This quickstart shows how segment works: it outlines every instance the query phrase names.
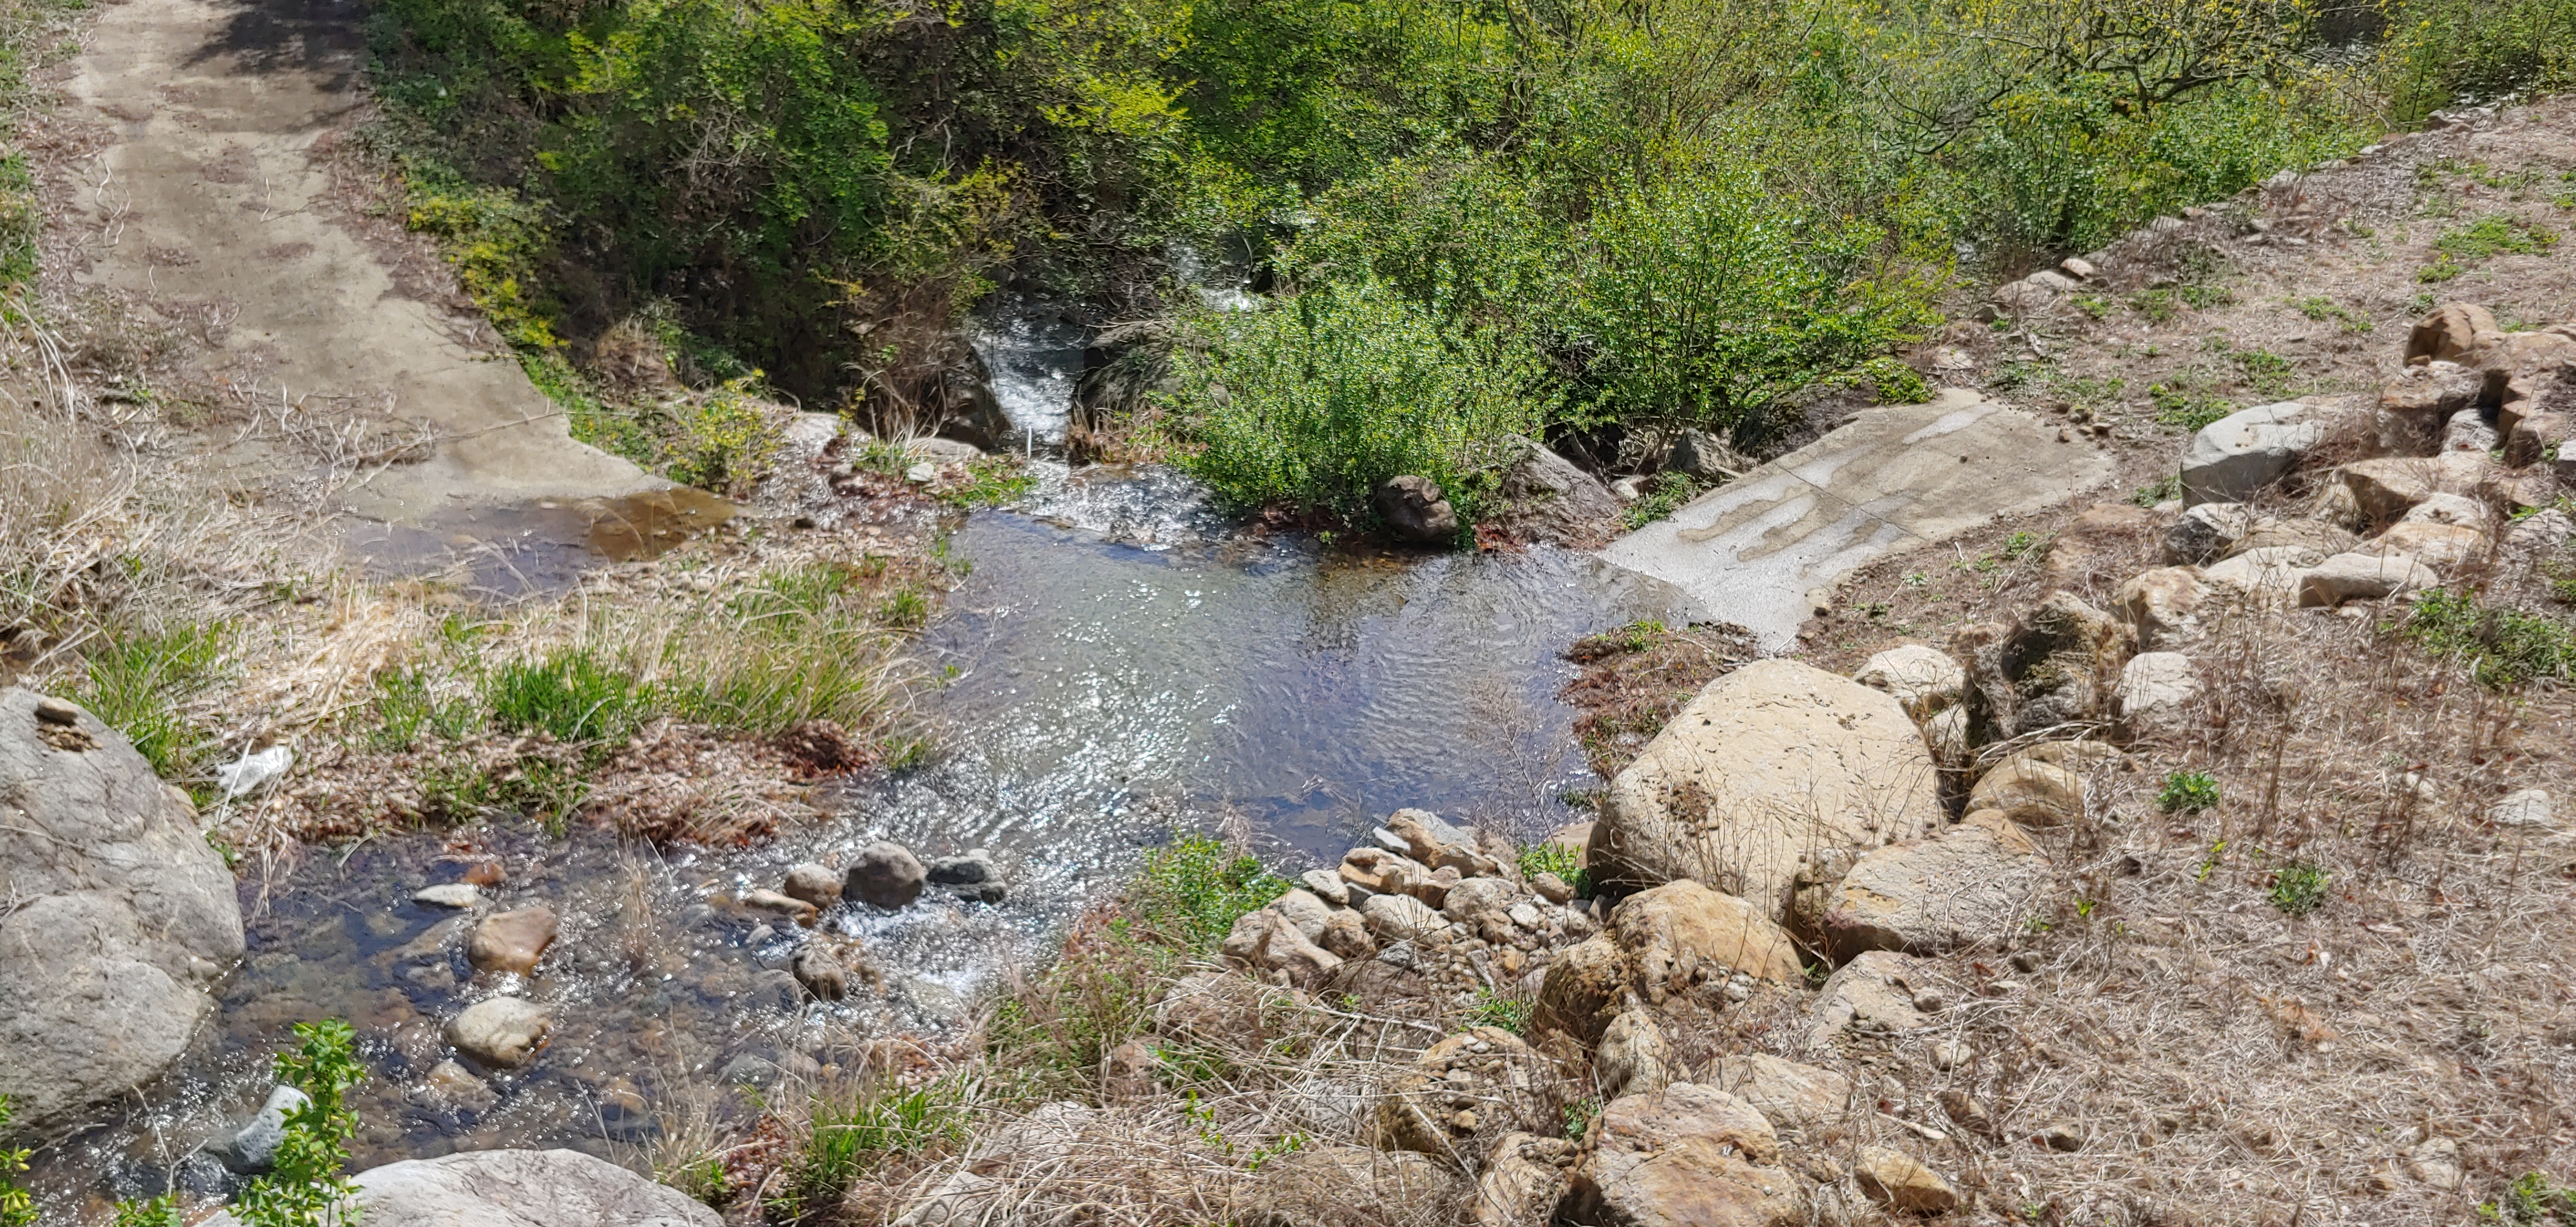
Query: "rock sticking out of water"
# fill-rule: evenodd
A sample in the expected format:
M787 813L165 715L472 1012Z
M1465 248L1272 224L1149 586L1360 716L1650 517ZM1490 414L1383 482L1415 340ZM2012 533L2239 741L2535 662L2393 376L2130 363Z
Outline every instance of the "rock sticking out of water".
M492 997L465 1008L446 1028L446 1038L458 1051L482 1064L497 1068L519 1068L531 1061L553 1027L551 1017L545 1009L520 997Z
M1002 902L1006 893L991 855L986 849L977 848L962 856L943 858L933 861L927 869L927 884L944 888L961 901L994 904Z
M786 895L809 904L818 909L827 909L840 902L843 894L843 881L840 875L823 865L809 862L798 864L787 871L781 890Z
M469 960L478 971L530 975L559 932L559 922L551 910L542 906L533 906L487 917L476 928L468 948Z
M281 1085L273 1088L259 1112L230 1135L210 1141L203 1149L231 1171L243 1175L258 1175L272 1171L277 1150L284 1138L286 1114L309 1103L308 1096L295 1088Z
M845 877L843 897L888 910L896 910L909 905L921 895L927 880L927 870L910 850L889 841L878 841L861 850Z
M473 884L460 882L423 888L412 896L414 901L424 905L457 909L466 909L475 906L480 900L480 889Z

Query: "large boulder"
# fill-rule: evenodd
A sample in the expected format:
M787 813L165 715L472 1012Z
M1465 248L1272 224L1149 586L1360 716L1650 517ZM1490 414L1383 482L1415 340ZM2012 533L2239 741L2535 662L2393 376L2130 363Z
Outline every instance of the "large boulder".
M1629 897L1613 911L1607 931L1559 953L1546 969L1532 1023L1538 1028L1563 1031L1588 1044L1594 1042L1629 995L1657 1005L1704 982L1728 980L1738 973L1780 983L1799 983L1804 973L1790 934L1747 902L1684 879Z
M2482 558L2489 552L2492 541L2482 529L2465 525L2408 520L2402 520L2377 537L2351 550L2337 553L2384 554L2401 554L2437 569L2447 569Z
M2183 459L2180 476L2186 503L2240 502L2285 474L2300 456L2323 440L2325 428L2317 407L2298 402L2283 402L2246 408L2197 431Z
M1847 1036L1869 1034L1883 1035L1917 1030L1930 1024L1930 1018L1917 1004L1917 987L1916 982L1933 965L1897 952L1872 950L1857 955L1830 976L1808 1008L1809 1022L1801 1038L1801 1047L1811 1051L1825 1048Z
M1744 899L1773 919L1786 915L1801 857L1824 845L1863 849L1921 836L1941 815L1935 769L1921 734L1894 697L1796 661L1775 659L1753 662L1708 684L1610 784L1587 848L1587 865L1594 882L1636 889L1689 878Z
M1833 1126L1869 1119L1875 1108L1868 1099L1855 1097L1853 1083L1840 1073L1762 1053L1746 1053L1716 1057L1697 1080L1733 1095L1757 1109L1779 1132L1813 1142L1824 1142Z
M2458 361L2484 350L2500 341L2504 334L2491 312L2482 306L2460 301L2441 303L2411 328L2402 357L2410 364L2434 361Z
M2301 579L2300 605L2333 607L2353 599L2379 599L2402 595L2438 585L2440 581L2437 574L2408 555L2393 551L2378 553L2346 553L2329 558L2315 568L2306 571Z
M1631 1095L1613 1101L1601 1112L1594 1154L1575 1174L1569 1197L1573 1221L1657 1227L1773 1227L1801 1220L1805 1209L1798 1181L1781 1168L1778 1142L1769 1123L1750 1104L1712 1086L1678 1082L1655 1094Z
M1496 492L1496 507L1485 521L1523 541L1540 541L1577 547L1601 544L1618 531L1621 503L1602 483L1554 451L1533 442L1522 441L1519 458L1504 470Z
M1962 699L1967 679L1963 667L1943 651L1919 644L1907 644L1872 655L1852 677L1857 683L1886 692L1897 699L1911 717L1922 721Z
M1933 955L1960 947L1999 943L2010 938L2049 879L2049 861L2029 836L1998 812L1984 811L1927 838L1876 850L1862 857L1831 895L1822 926L1836 958L1848 959L1865 950L1895 950Z
M2135 737L2179 727L2202 690L2197 671L2189 658L2180 653L2160 651L2143 653L2131 660L2124 668L2115 697L2115 713L2120 726L2128 736Z
M2166 530L2163 540L2163 558L2169 564L2189 566L2204 565L2231 554L2239 542L2253 530L2253 515L2244 505L2232 502L2205 502L2186 509Z
M2485 389L2483 376L2447 359L2407 368L2398 378L2383 387L2376 416L2378 443L2384 450L2400 455L2426 455L2438 450L2447 423L2459 413L2476 407Z
M2209 592L2199 573L2187 566L2172 566L2146 571L2124 583L2114 596L2113 611L2127 625L2141 652L2163 651L2187 642L2200 633L2202 608Z
M358 1174L356 1204L365 1227L669 1227L722 1227L720 1215L676 1190L597 1158L570 1149L475 1151L384 1165ZM240 1227L230 1213L218 1213L201 1227Z
M1371 507L1388 533L1399 540L1422 544L1446 545L1455 542L1460 526L1454 508L1436 482L1418 475L1402 475L1379 484L1371 494Z
M126 738L83 709L15 687L0 692L0 899L10 902L0 913L0 1093L9 1097L19 1129L32 1136L69 1122L85 1109L154 1080L178 1057L213 1004L209 992L244 950L244 930L233 878L206 839L186 797L162 782Z

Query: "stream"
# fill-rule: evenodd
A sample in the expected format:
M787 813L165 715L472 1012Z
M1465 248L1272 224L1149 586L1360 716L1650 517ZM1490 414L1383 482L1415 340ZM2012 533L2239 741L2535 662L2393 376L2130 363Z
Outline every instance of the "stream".
M1144 851L1183 831L1222 830L1246 838L1277 869L1329 864L1393 809L1414 805L1530 838L1573 818L1560 793L1597 782L1575 749L1557 691L1574 671L1558 655L1576 637L1639 617L1669 615L1674 594L1583 556L1544 548L1488 556L1331 550L1307 536L1245 533L1212 512L1196 486L1166 469L1068 469L1039 459L1039 485L1014 508L975 512L951 533L950 550L972 566L918 650L944 681L920 700L942 752L929 764L832 794L829 819L750 850L638 849L585 829L561 839L507 827L408 834L319 850L242 882L250 951L192 1052L132 1112L40 1153L34 1176L52 1222L99 1223L110 1199L178 1187L220 1192L224 1173L193 1147L246 1119L272 1085L268 1065L295 1022L335 1015L355 1023L370 1076L351 1094L360 1122L352 1169L471 1148L571 1146L646 1169L690 1120L748 1111L716 1088L813 1074L853 1037L956 1034L986 993L1043 960L1074 915L1115 889ZM1010 891L998 906L929 896L896 914L844 908L825 923L865 946L885 982L836 1004L807 1003L785 966L800 939L731 904L805 859L838 864L874 838L895 838L926 858L989 848ZM499 856L508 876L485 892L497 908L544 902L563 919L563 934L526 985L474 978L461 953L467 917L410 900L420 886L459 879L468 857ZM441 1026L473 999L513 990L552 1006L557 1029L531 1067L478 1081L455 1079Z

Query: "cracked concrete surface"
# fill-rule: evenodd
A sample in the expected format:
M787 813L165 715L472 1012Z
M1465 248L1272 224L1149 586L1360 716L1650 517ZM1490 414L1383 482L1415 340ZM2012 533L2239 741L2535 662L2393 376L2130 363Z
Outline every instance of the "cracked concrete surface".
M353 467L358 477L332 494L332 508L397 525L428 525L478 510L548 498L611 496L668 486L627 462L570 439L565 418L510 358L465 343L473 328L430 294L407 293L394 261L365 238L336 197L327 152L363 110L361 7L355 0L125 0L104 6L67 86L74 109L90 109L113 135L87 168L69 221L80 242L76 284L116 291L164 324L187 318L206 349L193 359L210 380L268 404L298 404L326 430L365 416L425 423L436 440L424 460Z

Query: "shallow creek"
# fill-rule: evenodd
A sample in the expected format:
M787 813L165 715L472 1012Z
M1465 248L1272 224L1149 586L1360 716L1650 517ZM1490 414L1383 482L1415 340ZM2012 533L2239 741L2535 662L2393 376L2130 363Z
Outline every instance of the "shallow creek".
M827 1037L953 1029L982 993L1044 957L1066 923L1175 830L1232 828L1283 869L1330 862L1392 809L1412 804L1530 834L1570 818L1558 794L1594 781L1570 742L1560 651L1577 636L1636 617L1666 615L1669 592L1624 583L1589 558L1545 549L1488 556L1351 554L1302 537L1241 534L1204 510L1193 487L1166 472L1042 469L1047 479L1018 509L974 514L950 541L972 568L920 649L941 683L920 700L943 751L931 765L835 794L833 819L752 851L638 850L578 829L563 840L502 828L371 839L243 883L252 948L198 1047L137 1111L40 1155L39 1184L59 1222L102 1222L105 1197L206 1180L212 1163L186 1152L255 1110L292 1022L335 1015L356 1023L371 1076L356 1093L358 1167L470 1148L567 1145L646 1165L659 1136L707 1088L813 1072ZM804 1004L784 965L800 934L774 932L730 901L806 859L834 863L878 837L900 839L926 857L990 848L1010 891L998 907L926 897L898 914L843 908L825 926L864 944L887 983L836 1005ZM413 891L464 872L451 850L499 854L508 878L486 892L498 907L544 902L563 918L563 935L526 985L469 976L459 914L411 902ZM532 1066L453 1095L429 1086L429 1072L450 1055L439 1028L471 999L516 990L554 1006L555 1034Z

